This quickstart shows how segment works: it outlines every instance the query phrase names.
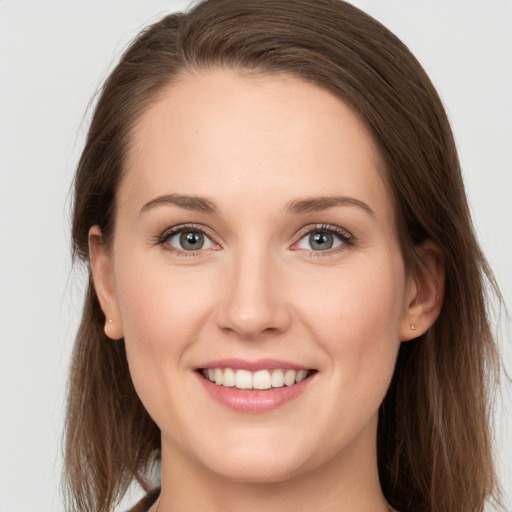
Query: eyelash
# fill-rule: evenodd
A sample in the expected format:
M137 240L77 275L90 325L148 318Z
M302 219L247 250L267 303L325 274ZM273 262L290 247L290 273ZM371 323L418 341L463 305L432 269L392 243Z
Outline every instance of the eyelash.
M297 246L299 242L308 236L310 236L314 233L328 233L333 235L339 239L341 243L338 247L321 251L308 250L310 258L311 257L319 258L333 256L355 245L355 238L347 231L334 225L324 224L316 224L318 225L309 226L300 232L299 235L298 241L294 243L292 247Z
M158 236L155 245L160 245L165 250L175 254L180 257L200 257L206 250L187 251L176 248L167 243L173 236L187 231L201 233L210 240L213 240L213 236L205 226L193 224L183 224L168 229Z
M354 238L350 233L345 230L333 225L323 224L317 224L306 228L299 233L299 238L293 245L291 250L298 250L293 248L295 246L306 237L316 233L328 233L337 237L341 243L338 247L321 251L309 250L308 251L312 257L326 257L334 255L341 251L351 247L355 244ZM158 236L154 245L160 245L165 250L173 253L181 257L197 257L207 251L204 249L187 251L180 249L174 247L168 243L169 239L176 235L187 231L200 233L209 239L216 245L213 241L213 236L205 226L193 224L183 224L168 229Z

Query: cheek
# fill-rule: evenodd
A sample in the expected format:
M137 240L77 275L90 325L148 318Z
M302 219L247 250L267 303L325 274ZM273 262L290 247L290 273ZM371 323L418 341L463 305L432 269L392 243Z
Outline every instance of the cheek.
M309 311L308 315L310 319L325 319L317 324L329 338L341 335L345 336L355 329L364 338L371 338L380 331L394 331L398 336L401 315L404 306L405 286L404 270L399 262L385 261L378 265L348 265L325 276L321 279L316 278L314 283L306 283L304 291L295 292L308 299L303 305L304 311Z
M133 251L124 258L120 258L115 270L116 278L116 292L120 310L125 339L128 344L137 344L146 350L164 349L168 351L184 342L184 338L193 337L208 309L212 293L211 288L208 284L209 275L198 266L194 271L172 267L166 263L165 258L148 257L147 253L142 250L138 252Z
M339 381L339 386L345 389L349 386L355 395L369 393L374 390L381 394L385 393L392 375L398 349L400 345L400 323L404 306L405 286L405 274L401 257L387 258L373 259L371 264L346 266L337 270L337 275L328 277L310 288L309 299L301 308L308 328L329 357L331 370Z
M126 345L133 350L153 352L159 351L159 347L169 346L175 330L179 328L176 324L176 319L180 319L180 313L175 309L180 307L180 302L176 300L169 294L165 282L150 273L137 271L125 272L121 270L119 282L121 283L117 290L117 294Z
M178 406L166 402L175 399L174 395L167 395L166 390L173 388L186 370L186 365L182 362L188 350L194 343L210 309L212 292L198 269L193 280L190 273L181 272L161 263L152 264L150 259L133 253L120 261L116 268L116 290L131 376L138 394L148 410L151 414L162 415L162 410Z

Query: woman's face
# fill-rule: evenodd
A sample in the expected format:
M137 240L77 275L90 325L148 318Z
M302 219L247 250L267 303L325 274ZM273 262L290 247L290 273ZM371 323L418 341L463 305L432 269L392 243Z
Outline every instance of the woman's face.
M92 260L95 268L105 267L95 275L103 308L111 321L106 330L113 337L124 336L132 379L141 400L162 431L163 451L175 460L231 478L253 481L278 481L319 467L375 463L375 439L378 409L391 379L400 341L411 337L407 308L414 295L414 286L407 278L395 228L393 205L383 179L379 156L368 130L349 107L327 91L292 77L239 74L233 71L217 70L189 75L176 82L145 112L135 130L124 177L118 192L116 226L111 250Z

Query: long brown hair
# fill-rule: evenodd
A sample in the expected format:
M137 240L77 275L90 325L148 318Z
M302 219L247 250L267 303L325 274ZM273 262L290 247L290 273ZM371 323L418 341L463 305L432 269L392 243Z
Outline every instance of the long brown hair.
M385 166L385 177L394 199L398 232L406 266L411 273L420 263L414 246L429 239L441 248L445 257L446 288L443 307L437 322L421 338L402 344L391 386L381 407L378 430L378 460L381 483L386 498L395 508L412 512L482 512L485 503L497 490L489 430L491 377L497 375L498 359L486 312L486 289L497 291L492 275L474 236L454 141L442 103L426 74L404 44L374 19L346 2L332 0L204 0L186 13L170 14L141 33L131 44L102 88L76 174L72 233L74 256L88 264L88 228L98 224L108 245L115 223L115 199L135 123L163 89L185 72L223 66L243 71L294 75L328 90L353 107L372 132ZM148 489L151 463L159 456L160 442L159 430L140 403L130 378L123 341L110 341L102 331L105 320L90 280L73 355L67 407L65 471L70 510L107 512L118 502L134 479Z

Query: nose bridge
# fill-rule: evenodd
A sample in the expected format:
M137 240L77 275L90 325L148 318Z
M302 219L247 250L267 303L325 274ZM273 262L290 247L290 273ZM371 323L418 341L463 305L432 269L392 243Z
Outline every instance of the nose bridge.
M223 297L219 307L219 327L232 331L245 338L253 338L264 332L282 332L287 328L289 321L289 314L286 303L282 294L282 274L279 270L279 264L268 248L254 242L234 251L227 264Z

